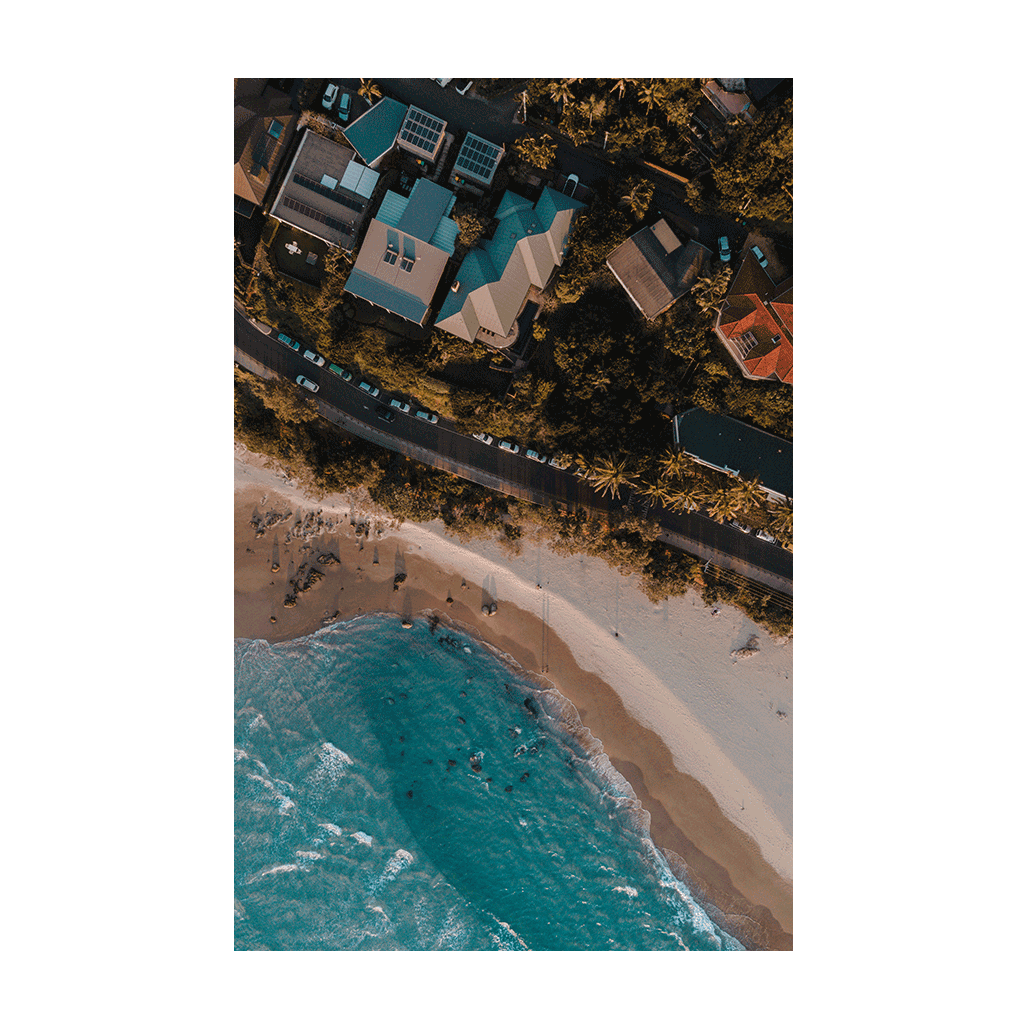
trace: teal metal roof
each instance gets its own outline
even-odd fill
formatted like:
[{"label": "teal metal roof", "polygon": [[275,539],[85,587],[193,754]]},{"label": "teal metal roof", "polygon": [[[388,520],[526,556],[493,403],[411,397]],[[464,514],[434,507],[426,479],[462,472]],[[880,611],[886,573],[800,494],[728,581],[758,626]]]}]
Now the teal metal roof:
[{"label": "teal metal roof", "polygon": [[460,229],[456,222],[444,217],[440,221],[430,241],[431,245],[443,250],[452,255],[455,248],[455,242],[459,234]]},{"label": "teal metal roof", "polygon": [[793,484],[792,442],[770,434],[732,418],[711,413],[700,408],[693,408],[677,416],[679,438],[683,449],[710,465],[745,478],[759,475],[762,484],[775,492],[791,497]]},{"label": "teal metal roof", "polygon": [[521,209],[531,209],[532,205],[530,201],[506,189],[495,216],[501,220],[513,211]]},{"label": "teal metal roof", "polygon": [[427,179],[421,178],[416,182],[408,201],[406,208],[397,226],[402,231],[426,242],[431,240],[441,221],[452,208],[455,197],[451,191]]},{"label": "teal metal roof", "polygon": [[420,324],[428,308],[426,304],[415,297],[382,280],[355,269],[350,272],[346,282],[345,290],[365,299],[378,306]]},{"label": "teal metal roof", "polygon": [[388,189],[376,215],[376,219],[394,228],[398,227],[399,222],[408,204],[408,198]]},{"label": "teal metal roof", "polygon": [[544,187],[542,194],[536,203],[535,207],[542,231],[548,231],[558,211],[574,210],[584,207],[585,204],[549,187]]},{"label": "teal metal roof", "polygon": [[393,145],[407,112],[407,106],[385,96],[377,103],[343,130],[346,138],[365,164],[370,164],[387,152]]}]

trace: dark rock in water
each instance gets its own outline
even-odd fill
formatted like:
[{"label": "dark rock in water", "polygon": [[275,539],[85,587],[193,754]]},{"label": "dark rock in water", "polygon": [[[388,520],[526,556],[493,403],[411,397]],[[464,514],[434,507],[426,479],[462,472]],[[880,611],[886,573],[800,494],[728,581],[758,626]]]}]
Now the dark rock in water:
[{"label": "dark rock in water", "polygon": [[460,716],[457,717],[458,722],[462,725],[466,724],[466,721],[464,717]]},{"label": "dark rock in water", "polygon": [[399,694],[401,699],[405,699],[408,698],[408,694],[406,692],[402,692],[404,693]]},{"label": "dark rock in water", "polygon": [[532,755],[538,754],[539,750],[537,746],[532,746],[529,751]]},{"label": "dark rock in water", "polygon": [[529,777],[529,772],[525,772],[520,778],[520,780],[522,783],[526,781]]},{"label": "dark rock in water", "polygon": [[402,735],[398,737],[400,742],[405,742],[405,737],[406,736]]},{"label": "dark rock in water", "polygon": [[434,760],[432,758],[428,758],[423,761],[423,763],[430,765],[434,764]]},{"label": "dark rock in water", "polygon": [[473,763],[470,768],[477,773],[481,772],[482,768],[481,764]]},{"label": "dark rock in water", "polygon": [[488,777],[484,780],[487,782],[492,782],[493,779],[490,777]]},{"label": "dark rock in water", "polygon": [[452,767],[457,765],[457,761],[453,759],[449,759],[448,761],[448,765]]},{"label": "dark rock in water", "polygon": [[513,789],[512,785],[507,785],[505,788],[505,792],[509,793],[513,791]]},{"label": "dark rock in water", "polygon": [[460,698],[465,698],[467,694],[464,690],[461,690],[459,694]]},{"label": "dark rock in water", "polygon": [[413,792],[412,790],[408,790],[406,794],[409,799],[413,799]]},{"label": "dark rock in water", "polygon": [[538,710],[531,696],[525,698],[524,705],[526,708],[534,717],[538,717]]},{"label": "dark rock in water", "polygon": [[387,704],[392,705],[394,705],[395,702],[392,697],[387,697],[386,700]]}]

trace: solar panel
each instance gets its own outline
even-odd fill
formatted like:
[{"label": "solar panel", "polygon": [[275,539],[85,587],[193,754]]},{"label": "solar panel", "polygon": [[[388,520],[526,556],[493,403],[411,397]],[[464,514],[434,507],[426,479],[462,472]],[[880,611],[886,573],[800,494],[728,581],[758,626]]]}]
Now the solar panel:
[{"label": "solar panel", "polygon": [[421,150],[430,156],[434,153],[446,123],[416,108],[411,107],[400,130],[399,138],[413,147]]},{"label": "solar panel", "polygon": [[293,181],[300,185],[360,214],[366,206],[357,200],[339,193],[318,182],[298,173],[294,173]]},{"label": "solar panel", "polygon": [[462,146],[455,163],[455,171],[463,171],[485,183],[489,182],[502,153],[502,148],[469,133]]}]

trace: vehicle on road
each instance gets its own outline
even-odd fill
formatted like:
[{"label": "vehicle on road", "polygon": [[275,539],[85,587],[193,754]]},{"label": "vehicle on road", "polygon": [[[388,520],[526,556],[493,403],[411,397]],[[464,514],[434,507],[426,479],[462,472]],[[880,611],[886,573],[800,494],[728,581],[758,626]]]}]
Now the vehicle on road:
[{"label": "vehicle on road", "polygon": [[526,457],[537,462],[545,464],[547,462],[547,458],[534,449],[526,449]]},{"label": "vehicle on road", "polygon": [[334,104],[339,91],[339,86],[333,83],[329,83],[323,96],[322,101],[322,106],[327,110],[331,110]]},{"label": "vehicle on road", "polygon": [[329,371],[340,377],[345,381],[348,382],[352,380],[352,373],[334,364],[328,364]]},{"label": "vehicle on road", "polygon": [[728,236],[721,236],[719,239],[719,248],[721,261],[726,262],[730,260],[731,256],[731,250],[729,244]]},{"label": "vehicle on road", "polygon": [[344,92],[340,95],[339,106],[337,115],[340,120],[345,123],[348,119],[350,112],[351,98],[349,93]]},{"label": "vehicle on road", "polygon": [[562,461],[556,456],[550,458],[548,463],[553,467],[559,470],[566,470],[571,467],[571,463]]},{"label": "vehicle on road", "polygon": [[283,343],[295,351],[300,351],[300,343],[283,333],[278,333],[277,337],[279,341]]},{"label": "vehicle on road", "polygon": [[390,423],[395,421],[396,415],[394,411],[388,407],[383,405],[378,405],[376,408],[376,415],[382,420]]},{"label": "vehicle on road", "polygon": [[573,199],[576,188],[579,182],[579,176],[576,174],[570,174],[567,177],[563,187],[563,193],[572,197]]},{"label": "vehicle on road", "polygon": [[766,268],[768,265],[768,259],[763,254],[759,247],[755,246],[751,246],[751,251],[762,268]]},{"label": "vehicle on road", "polygon": [[317,392],[319,388],[318,384],[315,383],[301,375],[299,375],[296,380],[297,383],[312,392]]},{"label": "vehicle on road", "polygon": [[364,391],[369,393],[372,397],[376,397],[380,394],[380,389],[362,380],[359,384],[359,388]]},{"label": "vehicle on road", "polygon": [[310,350],[306,350],[303,355],[305,359],[319,367],[323,366],[325,363],[325,358],[315,352]]},{"label": "vehicle on road", "polygon": [[510,452],[516,454],[520,452],[520,447],[518,444],[504,440],[498,444],[499,448]]},{"label": "vehicle on road", "polygon": [[487,433],[477,433],[472,436],[473,438],[482,442],[487,445],[490,445],[493,441],[493,437]]},{"label": "vehicle on road", "polygon": [[390,398],[390,406],[397,409],[402,413],[409,414],[410,410],[410,404],[403,401],[398,398]]},{"label": "vehicle on road", "polygon": [[417,417],[434,424],[438,422],[438,416],[433,413],[419,410],[415,413]]}]

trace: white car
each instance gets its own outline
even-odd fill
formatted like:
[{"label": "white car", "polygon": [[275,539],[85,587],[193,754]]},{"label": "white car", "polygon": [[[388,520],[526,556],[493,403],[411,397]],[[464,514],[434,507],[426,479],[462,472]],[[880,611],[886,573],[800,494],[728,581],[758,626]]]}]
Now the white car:
[{"label": "white car", "polygon": [[[572,197],[573,199],[576,188],[579,182],[579,177],[575,174],[570,174],[567,177],[563,187],[563,193]],[[569,186],[571,187],[569,191]]]},{"label": "white car", "polygon": [[325,358],[313,351],[305,350],[303,357],[319,367],[325,365]]},{"label": "white car", "polygon": [[296,380],[297,383],[312,392],[317,392],[319,388],[318,384],[315,383],[306,378],[302,375],[299,375]]},{"label": "white car", "polygon": [[372,385],[362,380],[359,385],[359,388],[364,391],[369,393],[373,397],[377,397],[380,392],[379,388]]},{"label": "white car", "polygon": [[564,462],[555,456],[549,459],[549,464],[553,467],[559,470],[568,470],[571,466],[570,462]]},{"label": "white car", "polygon": [[526,449],[526,457],[540,463],[547,463],[547,458],[534,449]]},{"label": "white car", "polygon": [[327,110],[331,110],[335,102],[339,92],[339,87],[335,84],[329,83],[322,99],[322,106]]},{"label": "white car", "polygon": [[473,80],[469,80],[461,87],[457,87],[456,90],[459,95],[465,95],[471,87],[473,83]]},{"label": "white car", "polygon": [[490,445],[493,441],[493,437],[487,433],[477,433],[472,436],[473,438],[482,442],[487,445]]},{"label": "white car", "polygon": [[403,401],[398,398],[390,398],[390,406],[398,410],[403,413],[408,414],[410,411],[410,404]]},{"label": "white car", "polygon": [[520,447],[518,444],[504,440],[498,444],[499,448],[510,452],[516,454],[520,452]]},{"label": "white car", "polygon": [[436,414],[420,410],[416,411],[416,417],[427,421],[434,424],[438,422],[438,417]]}]

